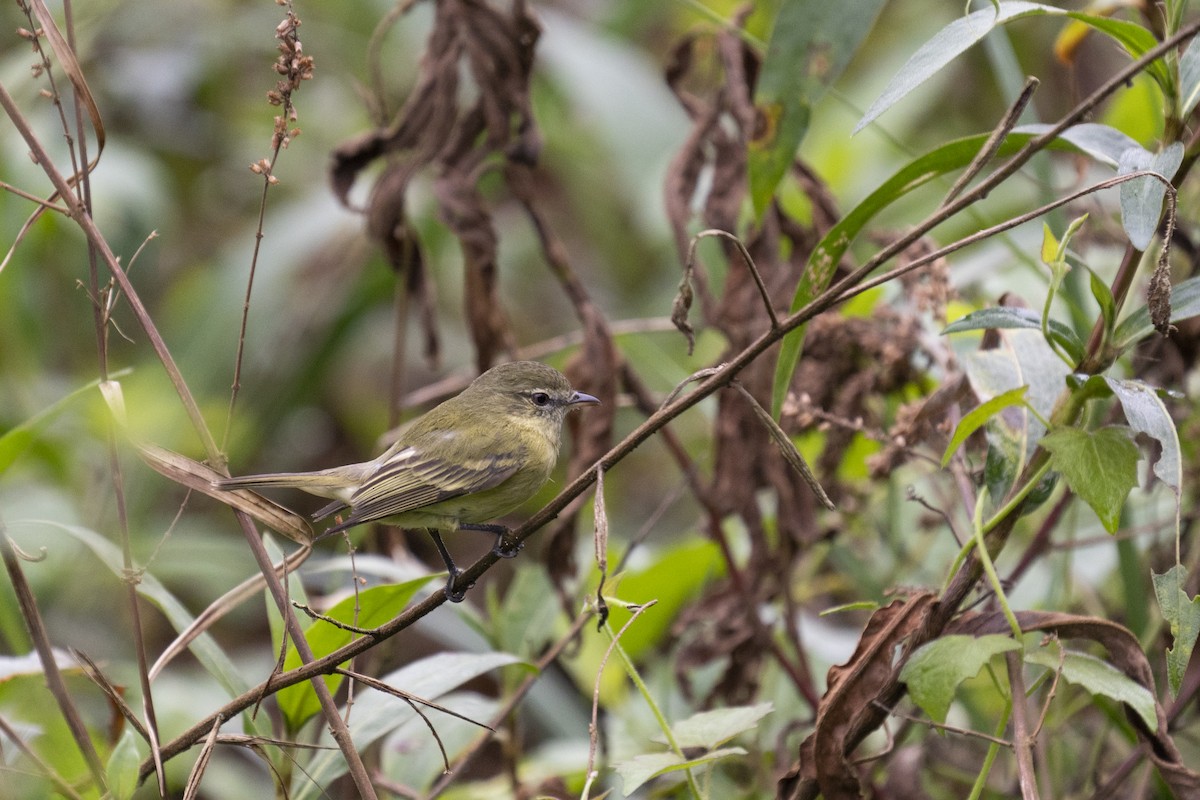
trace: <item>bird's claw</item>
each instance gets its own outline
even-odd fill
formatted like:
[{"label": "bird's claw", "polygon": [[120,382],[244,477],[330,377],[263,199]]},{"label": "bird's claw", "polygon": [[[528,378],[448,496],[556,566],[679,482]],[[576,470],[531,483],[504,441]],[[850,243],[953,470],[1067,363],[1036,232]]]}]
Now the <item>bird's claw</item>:
[{"label": "bird's claw", "polygon": [[509,559],[516,557],[524,546],[524,541],[517,541],[513,542],[508,539],[507,533],[497,535],[496,542],[492,550],[493,554],[501,558]]},{"label": "bird's claw", "polygon": [[459,603],[463,601],[470,585],[464,587],[460,589],[456,588],[456,583],[458,579],[462,574],[462,570],[456,570],[451,572],[444,590],[445,596],[448,601],[455,603]]}]

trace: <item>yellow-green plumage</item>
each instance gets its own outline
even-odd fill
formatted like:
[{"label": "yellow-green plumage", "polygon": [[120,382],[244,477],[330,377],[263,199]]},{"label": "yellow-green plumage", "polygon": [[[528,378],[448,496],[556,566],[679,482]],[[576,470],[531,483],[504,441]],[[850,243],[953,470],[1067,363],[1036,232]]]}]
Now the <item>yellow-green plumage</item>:
[{"label": "yellow-green plumage", "polygon": [[371,461],[307,473],[277,473],[224,479],[215,483],[220,489],[290,487],[335,500],[315,515],[317,520],[348,510],[349,514],[324,535],[376,520],[399,526],[451,530],[496,519],[532,497],[550,476],[557,460],[565,414],[577,405],[599,403],[593,396],[574,391],[561,372],[537,362],[524,361],[500,365],[482,374],[460,394],[435,407],[407,428],[393,446]]}]

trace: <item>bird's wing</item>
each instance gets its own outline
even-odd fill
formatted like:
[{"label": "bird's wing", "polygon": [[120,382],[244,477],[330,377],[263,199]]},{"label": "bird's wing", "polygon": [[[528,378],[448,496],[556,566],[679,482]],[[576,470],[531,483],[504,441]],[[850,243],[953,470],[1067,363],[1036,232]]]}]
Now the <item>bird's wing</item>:
[{"label": "bird's wing", "polygon": [[495,447],[495,442],[463,442],[452,432],[439,433],[439,456],[431,456],[420,443],[400,449],[381,463],[377,471],[366,480],[351,499],[352,514],[346,521],[354,524],[391,517],[455,497],[482,491],[497,486],[517,472],[523,461],[523,453],[510,448],[506,450]]}]

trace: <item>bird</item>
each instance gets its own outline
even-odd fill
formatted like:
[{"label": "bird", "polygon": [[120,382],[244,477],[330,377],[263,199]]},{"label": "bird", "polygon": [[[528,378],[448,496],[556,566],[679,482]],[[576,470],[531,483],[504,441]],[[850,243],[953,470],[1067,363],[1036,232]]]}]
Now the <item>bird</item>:
[{"label": "bird", "polygon": [[548,480],[558,459],[563,424],[569,410],[601,403],[597,397],[573,389],[566,377],[557,369],[533,360],[500,364],[482,373],[462,392],[431,409],[402,431],[397,441],[382,454],[369,461],[310,472],[260,474],[215,480],[212,485],[222,490],[291,487],[334,501],[314,513],[314,521],[350,512],[316,538],[320,539],[368,522],[381,522],[405,528],[426,528],[449,572],[445,593],[447,599],[460,603],[466,592],[455,583],[463,571],[456,566],[441,537],[441,531],[474,530],[496,534],[495,554],[512,558],[519,549],[504,546],[508,527],[491,523],[532,497]]}]

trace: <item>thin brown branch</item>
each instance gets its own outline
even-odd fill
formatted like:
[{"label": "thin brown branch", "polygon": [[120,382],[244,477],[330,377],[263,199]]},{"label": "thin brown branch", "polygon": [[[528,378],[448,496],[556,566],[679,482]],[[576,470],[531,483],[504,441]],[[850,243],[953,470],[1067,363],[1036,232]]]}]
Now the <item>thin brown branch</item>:
[{"label": "thin brown branch", "polygon": [[1033,763],[1033,745],[1035,736],[1029,722],[1023,670],[1023,655],[1014,651],[1005,654],[1011,694],[1012,719],[1014,731],[1014,740],[1013,745],[1016,756],[1019,784],[1023,800],[1039,800],[1037,778]]},{"label": "thin brown branch", "polygon": [[1008,134],[1013,130],[1040,83],[1037,78],[1029,76],[1026,81],[1022,91],[993,130],[983,146],[972,161],[951,187],[942,203],[943,207],[949,203],[963,191],[967,185],[992,159]]},{"label": "thin brown branch", "polygon": [[82,800],[82,796],[61,776],[32,749],[26,743],[19,733],[13,728],[0,715],[0,731],[37,769],[40,773],[52,783],[57,791],[69,800]]},{"label": "thin brown branch", "polygon": [[693,238],[688,254],[688,264],[693,262],[697,244],[702,238],[715,237],[722,237],[732,242],[741,255],[744,262],[751,274],[758,290],[765,310],[771,322],[771,330],[779,329],[779,320],[768,290],[757,266],[740,238],[731,233],[717,229],[707,229],[696,234]]},{"label": "thin brown branch", "polygon": [[96,787],[103,791],[107,791],[106,773],[86,727],[63,678],[35,598],[21,568],[16,550],[8,536],[5,525],[0,520],[0,551],[18,602],[22,617],[42,667],[47,687],[58,705],[63,718],[77,747],[82,755]]},{"label": "thin brown branch", "polygon": [[[580,634],[593,612],[586,609],[576,616],[569,628],[537,661],[536,670],[527,677],[495,714],[487,727],[495,731],[502,724],[525,697],[542,674]],[[474,760],[491,740],[494,734],[489,733],[483,735],[457,759],[449,772],[441,776],[425,796],[427,800],[431,800],[441,794],[447,788],[457,775],[462,773]]]}]

